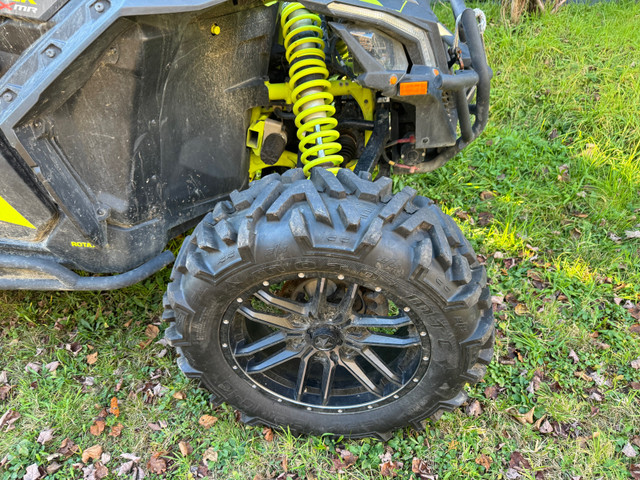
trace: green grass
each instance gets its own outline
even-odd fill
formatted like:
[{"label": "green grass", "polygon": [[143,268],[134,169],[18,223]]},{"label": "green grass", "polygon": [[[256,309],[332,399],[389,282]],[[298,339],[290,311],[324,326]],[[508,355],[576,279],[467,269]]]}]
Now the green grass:
[{"label": "green grass", "polygon": [[[490,21],[485,39],[494,73],[491,119],[486,133],[460,156],[432,175],[393,178],[397,189],[409,185],[437,201],[447,213],[453,214],[486,262],[494,295],[507,295],[497,312],[496,356],[483,383],[468,389],[484,410],[480,416],[470,416],[462,409],[428,422],[424,431],[400,430],[386,443],[370,440],[347,441],[325,437],[295,437],[280,431],[267,443],[261,428],[241,425],[230,407],[211,408],[206,393],[179,373],[171,351],[161,356],[166,346],[154,342],[141,350],[147,324],[161,324],[161,298],[168,280],[167,271],[129,289],[111,293],[0,292],[0,371],[6,371],[13,391],[0,405],[0,415],[12,408],[21,414],[13,430],[0,432],[0,460],[8,454],[0,478],[23,478],[27,465],[63,464],[54,478],[82,478],[79,455],[47,461],[67,436],[83,450],[97,443],[113,457],[107,465],[113,475],[124,462],[123,453],[139,455],[143,469],[153,452],[164,452],[171,478],[187,478],[209,447],[219,453],[209,477],[221,479],[272,479],[287,470],[307,479],[380,478],[380,455],[389,452],[395,461],[404,462],[398,478],[411,478],[412,458],[423,459],[440,479],[504,478],[516,451],[531,464],[520,472],[523,479],[630,478],[629,465],[634,462],[621,451],[640,430],[640,390],[634,390],[630,382],[640,382],[640,372],[629,363],[640,356],[640,338],[628,329],[637,322],[622,305],[640,302],[640,240],[626,239],[625,231],[640,230],[640,65],[638,54],[639,3],[610,3],[565,6],[558,14],[526,19],[517,26],[502,23],[497,6],[484,5]],[[96,438],[88,430],[113,397],[118,397],[121,416],[107,415],[105,432]],[[342,474],[331,470],[340,448],[349,449],[359,460]],[[513,416],[533,410],[533,421],[548,421],[554,432],[517,422]],[[56,372],[25,373],[27,362],[46,363],[60,361]],[[203,414],[215,415],[219,421],[208,430],[197,424]],[[53,427],[54,439],[44,445],[35,442],[40,432]],[[194,451],[184,458],[177,447],[180,441],[189,442]],[[124,424],[120,437],[107,437],[111,425]],[[75,341],[82,347],[76,356],[64,347]],[[497,386],[497,399],[486,398],[485,389]],[[98,351],[96,364],[87,365],[86,355]],[[478,463],[483,455],[490,459],[489,471]],[[156,432],[148,425],[166,422],[166,427]],[[161,396],[150,394],[159,383],[164,388]],[[494,216],[488,223],[480,222],[483,213]],[[185,399],[173,398],[180,391]]]}]

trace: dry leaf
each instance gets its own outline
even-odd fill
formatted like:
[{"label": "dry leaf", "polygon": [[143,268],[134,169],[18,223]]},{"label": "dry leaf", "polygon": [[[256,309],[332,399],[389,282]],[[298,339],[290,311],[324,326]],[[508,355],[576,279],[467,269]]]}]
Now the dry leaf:
[{"label": "dry leaf", "polygon": [[17,411],[10,409],[0,417],[0,429],[6,427],[5,431],[9,431],[14,429],[16,427],[13,425],[21,416]]},{"label": "dry leaf", "polygon": [[201,416],[198,422],[199,424],[205,428],[211,428],[218,421],[217,417],[215,417],[208,415],[205,415]]},{"label": "dry leaf", "polygon": [[95,445],[88,448],[83,451],[81,456],[82,462],[86,464],[91,459],[98,460],[102,454],[102,447],[99,445]]},{"label": "dry leaf", "polygon": [[574,350],[572,348],[569,353],[569,356],[572,360],[574,364],[579,363],[580,360],[578,356]]},{"label": "dry leaf", "polygon": [[495,194],[493,192],[489,191],[482,191],[480,195],[481,200],[483,200],[484,201],[493,199],[495,196]]},{"label": "dry leaf", "polygon": [[44,368],[50,372],[50,373],[54,373],[60,365],[61,364],[59,361],[55,361],[45,365]]},{"label": "dry leaf", "polygon": [[47,443],[53,439],[53,429],[49,429],[41,431],[37,439],[37,443],[39,443],[43,446],[46,442]]},{"label": "dry leaf", "polygon": [[90,428],[90,433],[95,436],[98,436],[102,434],[105,428],[105,422],[102,420],[96,420],[92,426]]},{"label": "dry leaf", "polygon": [[162,429],[162,427],[157,423],[148,423],[148,427],[153,431],[161,431]]},{"label": "dry leaf", "polygon": [[94,365],[97,361],[98,356],[98,352],[94,352],[94,353],[87,355],[86,360],[89,365]]},{"label": "dry leaf", "polygon": [[30,465],[27,467],[25,477],[24,475],[23,480],[37,480],[41,478],[42,478],[38,465],[34,463],[34,464]]},{"label": "dry leaf", "polygon": [[511,415],[519,422],[524,425],[529,424],[533,424],[534,422],[534,414],[535,408],[532,408],[531,410],[524,414],[516,413]]},{"label": "dry leaf", "polygon": [[402,462],[388,461],[380,464],[380,470],[381,476],[388,477],[397,477],[399,473],[395,472],[403,467]]},{"label": "dry leaf", "polygon": [[156,338],[159,333],[159,329],[156,325],[148,324],[145,330],[145,334],[148,338],[152,340]]},{"label": "dry leaf", "polygon": [[273,431],[271,428],[267,427],[264,427],[262,433],[263,435],[265,440],[268,442],[272,442],[274,437]]},{"label": "dry leaf", "polygon": [[78,452],[79,448],[71,439],[65,437],[57,451],[57,452],[67,458],[73,455]]},{"label": "dry leaf", "polygon": [[629,239],[636,238],[640,238],[640,231],[625,231],[626,238]]},{"label": "dry leaf", "polygon": [[182,392],[180,391],[173,393],[173,398],[179,400],[184,400],[186,399],[186,395]]},{"label": "dry leaf", "polygon": [[0,386],[0,401],[2,401],[6,400],[9,396],[10,391],[15,387],[11,385],[2,385],[4,386]]},{"label": "dry leaf", "polygon": [[639,358],[630,362],[631,367],[635,369],[640,369],[640,358]]},{"label": "dry leaf", "polygon": [[540,425],[539,430],[539,432],[544,434],[548,434],[553,432],[553,428],[549,421],[548,420],[544,420],[544,422]]},{"label": "dry leaf", "polygon": [[179,447],[181,454],[185,457],[192,453],[193,449],[188,442],[182,441],[180,442],[179,443]]},{"label": "dry leaf", "polygon": [[482,408],[478,400],[473,399],[470,403],[466,408],[466,414],[469,416],[476,417],[482,414]]},{"label": "dry leaf", "polygon": [[203,455],[203,461],[206,465],[207,462],[215,463],[218,459],[218,452],[213,448],[211,447],[206,450],[205,451]]},{"label": "dry leaf", "polygon": [[527,306],[521,303],[518,303],[515,308],[515,313],[518,315],[524,315],[529,312],[528,311]]},{"label": "dry leaf", "polygon": [[634,447],[629,443],[628,443],[623,447],[622,452],[626,457],[630,458],[634,458],[638,455]]},{"label": "dry leaf", "polygon": [[42,368],[40,363],[36,362],[29,362],[25,367],[25,372],[30,373],[28,372],[38,373],[40,372]]},{"label": "dry leaf", "polygon": [[112,437],[118,437],[120,436],[123,429],[123,425],[121,423],[117,423],[119,424],[113,426],[110,431],[108,435]]},{"label": "dry leaf", "polygon": [[484,454],[482,454],[475,459],[475,463],[482,466],[487,470],[489,470],[491,466],[492,462],[492,459],[488,456]]},{"label": "dry leaf", "polygon": [[106,466],[99,462],[98,462],[94,465],[95,467],[95,471],[94,473],[96,480],[100,480],[108,476],[109,472],[108,468]]},{"label": "dry leaf", "polygon": [[528,470],[532,468],[528,460],[520,453],[521,452],[516,451],[511,454],[510,462],[509,463],[509,467],[515,469],[526,469]]},{"label": "dry leaf", "polygon": [[116,397],[113,397],[110,402],[110,404],[109,413],[113,414],[116,418],[119,417],[120,413],[119,407],[118,405],[118,401]]},{"label": "dry leaf", "polygon": [[497,399],[499,392],[499,388],[497,385],[493,385],[485,388],[484,392],[485,398],[493,400]]},{"label": "dry leaf", "polygon": [[152,455],[150,459],[147,463],[147,467],[151,473],[157,474],[161,474],[165,472],[167,467],[166,462],[162,457],[161,459],[162,452],[157,452]]}]

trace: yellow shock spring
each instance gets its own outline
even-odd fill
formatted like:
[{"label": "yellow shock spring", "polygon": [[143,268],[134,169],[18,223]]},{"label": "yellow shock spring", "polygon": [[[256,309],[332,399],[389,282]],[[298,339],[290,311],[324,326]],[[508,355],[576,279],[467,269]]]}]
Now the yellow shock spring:
[{"label": "yellow shock spring", "polygon": [[285,3],[281,15],[281,24],[287,61],[290,65],[289,74],[292,100],[300,152],[305,174],[309,174],[310,169],[316,166],[332,164],[336,167],[343,163],[343,157],[337,153],[341,150],[341,146],[337,141],[340,133],[335,128],[339,122],[333,118],[336,108],[332,105],[333,95],[327,91],[331,85],[328,80],[329,72],[326,66],[323,35],[320,17],[304,8],[300,3]]}]

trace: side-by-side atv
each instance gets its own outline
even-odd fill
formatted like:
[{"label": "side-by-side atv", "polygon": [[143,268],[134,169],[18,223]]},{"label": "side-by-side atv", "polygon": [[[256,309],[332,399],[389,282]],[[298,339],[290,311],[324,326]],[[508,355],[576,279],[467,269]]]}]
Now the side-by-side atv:
[{"label": "side-by-side atv", "polygon": [[456,27],[450,32],[434,15],[427,0],[304,0],[299,3],[247,0],[5,0],[0,3],[0,289],[109,290],[137,283],[174,261],[166,243],[195,227],[180,249],[164,301],[167,338],[177,350],[180,368],[211,391],[214,402],[227,402],[242,411],[245,422],[287,426],[293,431],[383,437],[390,431],[460,405],[465,400],[464,385],[481,379],[492,356],[494,326],[486,274],[457,225],[430,200],[408,187],[393,195],[390,174],[425,173],[443,165],[481,133],[487,123],[490,76],[483,43],[484,16],[458,0],[450,0]]}]

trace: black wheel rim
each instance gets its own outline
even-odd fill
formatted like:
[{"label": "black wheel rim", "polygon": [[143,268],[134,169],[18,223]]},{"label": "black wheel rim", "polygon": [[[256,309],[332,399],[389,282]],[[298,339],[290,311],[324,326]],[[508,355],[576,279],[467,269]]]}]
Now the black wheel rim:
[{"label": "black wheel rim", "polygon": [[227,309],[220,333],[225,358],[234,371],[254,388],[259,388],[280,403],[288,403],[307,410],[336,411],[341,412],[372,409],[397,400],[411,391],[426,373],[430,355],[429,335],[409,305],[399,303],[391,292],[339,274],[300,274],[260,283],[242,295]]}]

